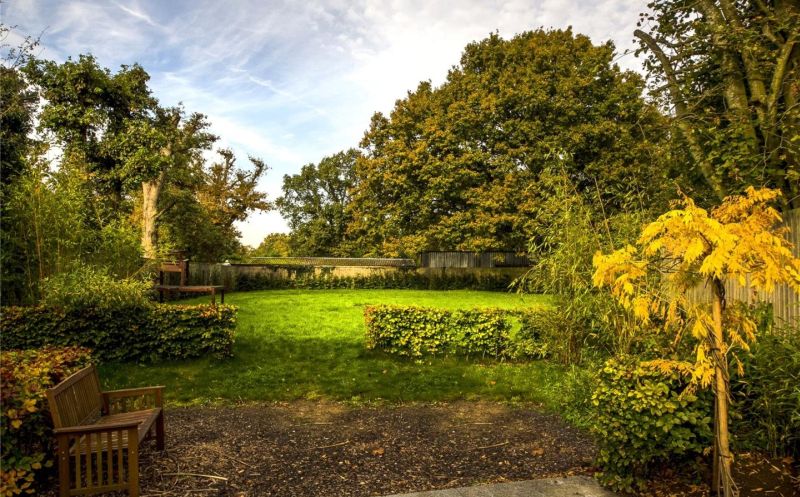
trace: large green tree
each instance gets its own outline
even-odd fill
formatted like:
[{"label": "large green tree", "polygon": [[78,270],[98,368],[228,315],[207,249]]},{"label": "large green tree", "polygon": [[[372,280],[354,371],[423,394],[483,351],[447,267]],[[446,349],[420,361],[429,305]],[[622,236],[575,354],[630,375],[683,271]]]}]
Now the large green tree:
[{"label": "large green tree", "polygon": [[458,66],[452,68],[441,87],[425,82],[397,103],[389,116],[375,114],[362,142],[367,155],[358,161],[349,232],[364,254],[410,255],[423,250],[525,250],[535,231],[539,194],[537,183],[541,170],[555,167],[564,172],[579,192],[589,194],[610,211],[652,202],[664,185],[665,171],[660,165],[662,130],[660,113],[642,99],[643,79],[631,72],[622,71],[615,65],[613,44],[593,45],[586,36],[573,34],[571,30],[536,30],[506,40],[495,34],[467,46]]},{"label": "large green tree", "polygon": [[346,229],[351,220],[347,208],[350,202],[350,193],[355,185],[355,175],[354,170],[356,162],[361,155],[358,150],[350,149],[322,159],[318,164],[304,165],[298,175],[285,175],[283,181],[283,196],[276,201],[278,209],[288,221],[291,229],[291,249],[294,254],[306,256],[336,256],[349,255],[350,248],[346,236]]},{"label": "large green tree", "polygon": [[710,191],[709,200],[720,200],[729,193],[738,193],[751,184],[782,189],[785,207],[800,207],[800,30],[800,4],[795,0],[654,0],[649,3],[650,12],[642,16],[641,28],[635,32],[647,57],[645,64],[650,77],[652,92],[671,113],[676,134],[692,165],[686,168],[688,176],[697,175]]}]

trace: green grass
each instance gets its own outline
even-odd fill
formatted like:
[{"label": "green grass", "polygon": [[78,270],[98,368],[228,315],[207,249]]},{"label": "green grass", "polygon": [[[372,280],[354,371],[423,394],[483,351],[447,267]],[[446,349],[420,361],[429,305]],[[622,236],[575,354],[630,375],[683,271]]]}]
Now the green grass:
[{"label": "green grass", "polygon": [[[539,402],[552,407],[557,405],[563,371],[556,366],[540,361],[521,363],[441,358],[411,361],[364,349],[363,307],[370,304],[396,304],[440,307],[450,309],[480,307],[514,308],[548,304],[547,297],[476,291],[348,290],[275,291],[233,293],[226,297],[226,302],[239,306],[237,335],[233,358],[222,360],[207,358],[147,365],[125,363],[103,365],[101,372],[107,387],[117,388],[153,384],[166,384],[168,400],[175,404],[233,403],[243,401],[310,399],[368,402],[438,401],[468,399]],[[206,302],[203,297],[190,302]]]}]

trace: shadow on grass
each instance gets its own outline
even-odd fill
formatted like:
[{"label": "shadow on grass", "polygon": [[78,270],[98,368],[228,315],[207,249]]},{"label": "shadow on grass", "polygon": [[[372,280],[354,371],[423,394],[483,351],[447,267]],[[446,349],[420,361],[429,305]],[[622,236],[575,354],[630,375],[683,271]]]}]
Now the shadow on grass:
[{"label": "shadow on grass", "polygon": [[324,398],[334,400],[400,402],[469,399],[530,401],[550,404],[557,396],[546,385],[556,385],[562,373],[559,368],[545,362],[517,363],[447,357],[428,358],[416,361],[389,356],[384,353],[364,350],[363,340],[350,337],[257,336],[247,334],[237,341],[234,358],[219,360],[210,358],[145,365],[109,364],[101,366],[101,373],[107,386],[117,388],[150,384],[167,385],[167,399],[180,404],[198,404],[210,402],[265,401]]}]

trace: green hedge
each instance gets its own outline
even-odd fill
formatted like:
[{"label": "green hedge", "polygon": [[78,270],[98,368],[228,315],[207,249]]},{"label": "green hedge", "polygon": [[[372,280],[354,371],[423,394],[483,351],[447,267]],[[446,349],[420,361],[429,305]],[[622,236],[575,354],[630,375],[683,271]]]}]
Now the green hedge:
[{"label": "green hedge", "polygon": [[618,491],[629,491],[643,487],[645,481],[660,464],[675,464],[700,454],[712,444],[711,423],[711,400],[709,391],[702,392],[700,397],[685,391],[686,383],[676,373],[668,376],[651,368],[642,367],[637,358],[608,359],[598,373],[592,398],[593,418],[590,427],[599,445],[597,462],[601,469],[596,475],[600,482]]},{"label": "green hedge", "polygon": [[314,268],[292,268],[295,273],[294,278],[286,279],[262,275],[237,275],[233,290],[244,291],[278,289],[398,289],[443,290],[465,289],[491,291],[506,291],[517,277],[511,274],[446,274],[428,275],[409,270],[403,270],[386,274],[350,277],[340,277],[327,274],[315,275]]},{"label": "green hedge", "polygon": [[0,377],[2,384],[0,391],[0,445],[2,453],[0,460],[0,495],[35,494],[38,480],[45,468],[53,466],[52,456],[54,452],[51,421],[46,400],[46,390],[87,365],[91,361],[89,349],[81,348],[47,348],[39,350],[5,350],[0,353]]},{"label": "green hedge", "polygon": [[226,305],[181,305],[150,304],[146,305],[101,307],[95,306],[64,308],[39,306],[33,307],[3,307],[0,323],[4,349],[29,349],[47,346],[82,346],[92,349],[96,358],[105,361],[154,361],[164,359],[179,359],[210,355],[221,357],[232,355],[237,308]]},{"label": "green hedge", "polygon": [[382,306],[366,306],[365,311],[367,348],[384,350],[389,353],[407,357],[417,358],[428,355],[459,355],[501,358],[510,357],[513,351],[512,337],[518,326],[518,312],[498,309],[448,310],[407,306],[380,305]]}]

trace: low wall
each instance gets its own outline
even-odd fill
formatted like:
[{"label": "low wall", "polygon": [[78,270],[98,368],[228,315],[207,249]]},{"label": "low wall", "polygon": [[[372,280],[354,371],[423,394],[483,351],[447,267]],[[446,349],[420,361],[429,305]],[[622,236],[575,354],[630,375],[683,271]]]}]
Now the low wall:
[{"label": "low wall", "polygon": [[376,266],[313,266],[245,264],[189,263],[189,285],[223,285],[227,291],[290,288],[415,288],[448,289],[465,288],[495,290],[505,290],[517,278],[524,274],[528,268],[419,268]]}]

